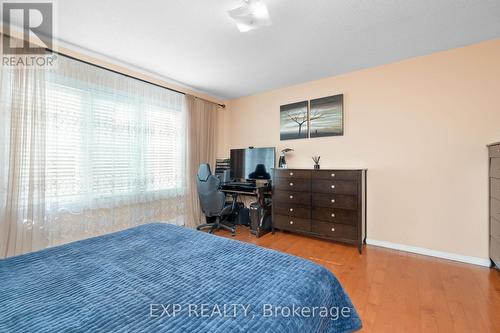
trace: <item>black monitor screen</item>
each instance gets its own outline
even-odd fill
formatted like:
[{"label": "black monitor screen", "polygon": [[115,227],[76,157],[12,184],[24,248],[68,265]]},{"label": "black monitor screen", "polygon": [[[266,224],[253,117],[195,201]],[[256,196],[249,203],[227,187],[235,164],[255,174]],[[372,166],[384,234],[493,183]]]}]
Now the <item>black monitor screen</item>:
[{"label": "black monitor screen", "polygon": [[259,148],[237,149],[231,149],[231,171],[233,179],[243,179],[247,180],[264,179],[271,179],[271,169],[275,167],[275,148]]}]

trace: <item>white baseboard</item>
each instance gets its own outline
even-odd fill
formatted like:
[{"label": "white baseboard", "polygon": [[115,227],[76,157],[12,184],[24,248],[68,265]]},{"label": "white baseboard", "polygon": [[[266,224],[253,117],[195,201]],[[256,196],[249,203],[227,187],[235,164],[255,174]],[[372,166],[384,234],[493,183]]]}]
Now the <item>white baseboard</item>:
[{"label": "white baseboard", "polygon": [[445,259],[476,265],[487,267],[490,267],[490,261],[491,260],[477,257],[465,256],[452,253],[445,252],[433,250],[425,248],[418,247],[395,243],[370,239],[366,239],[367,244],[401,251],[413,253]]}]

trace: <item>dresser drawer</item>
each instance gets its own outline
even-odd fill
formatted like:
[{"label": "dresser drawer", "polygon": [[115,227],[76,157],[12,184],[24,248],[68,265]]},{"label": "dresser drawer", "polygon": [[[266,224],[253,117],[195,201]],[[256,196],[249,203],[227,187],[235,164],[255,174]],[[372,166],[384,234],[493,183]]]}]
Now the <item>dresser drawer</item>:
[{"label": "dresser drawer", "polygon": [[337,180],[350,180],[357,181],[360,173],[359,171],[349,170],[322,170],[320,171],[313,171],[312,174],[312,179]]},{"label": "dresser drawer", "polygon": [[358,203],[358,196],[343,195],[335,194],[313,193],[312,196],[312,206],[315,207],[339,208],[348,209],[357,209]]},{"label": "dresser drawer", "polygon": [[493,218],[490,218],[490,235],[499,241],[500,241],[500,221]]},{"label": "dresser drawer", "polygon": [[274,181],[274,186],[276,190],[293,191],[310,192],[311,190],[311,181],[306,179],[283,178],[276,178]]},{"label": "dresser drawer", "polygon": [[489,156],[492,157],[500,157],[500,145],[496,145],[494,146],[490,146],[489,149]]},{"label": "dresser drawer", "polygon": [[499,178],[500,178],[500,158],[492,158],[490,164],[490,177]]},{"label": "dresser drawer", "polygon": [[500,264],[500,240],[497,239],[493,237],[490,237],[490,257],[497,265]]},{"label": "dresser drawer", "polygon": [[289,216],[309,219],[311,211],[309,206],[304,206],[293,204],[287,204],[279,203],[277,204],[273,204],[274,210],[277,215]]},{"label": "dresser drawer", "polygon": [[329,180],[312,180],[312,192],[327,193],[339,194],[356,195],[358,192],[358,183],[353,181]]},{"label": "dresser drawer", "polygon": [[325,222],[346,224],[355,225],[357,224],[358,213],[354,210],[339,209],[325,208],[312,208],[312,219],[316,220],[320,220]]},{"label": "dresser drawer", "polygon": [[273,195],[273,204],[297,204],[305,206],[310,206],[311,196],[310,192],[283,191],[275,191]]},{"label": "dresser drawer", "polygon": [[490,180],[490,196],[494,198],[500,200],[500,179],[492,178]]},{"label": "dresser drawer", "polygon": [[302,231],[311,232],[311,223],[310,219],[304,219],[293,217],[287,216],[275,215],[273,223],[276,228],[281,229],[296,231]]},{"label": "dresser drawer", "polygon": [[312,232],[322,236],[334,239],[355,240],[357,239],[356,227],[347,225],[327,223],[311,220],[311,228]]},{"label": "dresser drawer", "polygon": [[274,172],[275,178],[283,178],[302,179],[311,179],[311,171],[307,170],[284,169],[283,169],[275,169]]}]

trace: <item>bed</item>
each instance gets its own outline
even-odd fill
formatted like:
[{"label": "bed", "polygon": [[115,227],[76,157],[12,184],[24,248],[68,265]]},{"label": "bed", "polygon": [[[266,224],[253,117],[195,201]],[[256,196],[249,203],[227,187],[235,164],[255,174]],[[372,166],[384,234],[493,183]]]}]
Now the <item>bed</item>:
[{"label": "bed", "polygon": [[321,266],[300,258],[249,244],[165,223],[153,223],[28,254],[0,260],[0,332],[248,332],[352,332],[361,328],[361,321],[348,296],[333,274]]}]

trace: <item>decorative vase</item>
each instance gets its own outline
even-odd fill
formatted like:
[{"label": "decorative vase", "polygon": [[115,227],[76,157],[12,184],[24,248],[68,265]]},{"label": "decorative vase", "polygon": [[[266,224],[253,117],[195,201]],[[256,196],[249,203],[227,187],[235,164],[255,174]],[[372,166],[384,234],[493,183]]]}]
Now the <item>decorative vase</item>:
[{"label": "decorative vase", "polygon": [[315,164],[314,167],[315,170],[319,170],[320,168],[320,164]]}]

